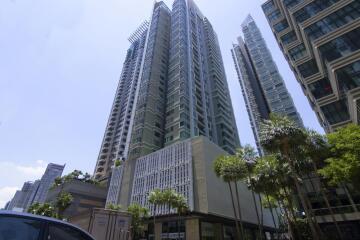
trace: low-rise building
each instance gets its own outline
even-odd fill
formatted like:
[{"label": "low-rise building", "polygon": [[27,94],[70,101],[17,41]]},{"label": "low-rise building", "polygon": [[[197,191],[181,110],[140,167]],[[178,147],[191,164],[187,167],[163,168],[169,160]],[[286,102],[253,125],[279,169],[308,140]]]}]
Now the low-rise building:
[{"label": "low-rise building", "polygon": [[[137,203],[149,209],[151,215],[157,215],[156,232],[155,239],[167,238],[177,236],[179,229],[181,236],[186,235],[186,239],[204,239],[211,236],[211,239],[228,239],[235,236],[234,217],[230,193],[228,185],[216,176],[213,169],[213,163],[216,158],[220,156],[228,153],[205,137],[201,136],[179,142],[137,159],[135,163],[134,175],[130,195],[130,201],[126,205],[127,197],[125,192],[120,193],[120,203],[124,206],[133,203]],[[159,206],[154,211],[154,206],[148,202],[148,195],[154,189],[166,189],[171,188],[185,196],[187,200],[189,208],[189,212],[186,217],[182,218],[180,226],[177,226],[178,220],[178,215],[175,209],[169,209],[165,206]],[[242,220],[248,235],[255,239],[255,235],[258,230],[255,206],[252,196],[245,183],[240,183],[238,189],[240,197]],[[262,209],[264,216],[263,223],[264,227],[264,231],[270,233],[274,227],[270,213],[267,209]],[[153,224],[150,220],[148,230],[148,234],[150,238],[154,237]],[[260,213],[260,203],[257,198],[256,204]],[[125,164],[125,173],[127,172],[126,163]]]},{"label": "low-rise building", "polygon": [[71,222],[71,218],[85,212],[91,212],[95,208],[104,208],[107,194],[107,188],[101,185],[83,182],[79,180],[72,180],[72,181],[64,183],[54,188],[50,189],[46,197],[46,202],[55,202],[58,196],[63,192],[69,193],[72,195],[73,199],[70,206],[63,212],[63,217],[67,219]]}]

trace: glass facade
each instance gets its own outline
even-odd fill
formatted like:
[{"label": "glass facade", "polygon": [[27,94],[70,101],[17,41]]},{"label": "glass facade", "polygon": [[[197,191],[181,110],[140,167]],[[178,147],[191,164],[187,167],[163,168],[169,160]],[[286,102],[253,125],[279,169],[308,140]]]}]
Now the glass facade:
[{"label": "glass facade", "polygon": [[299,10],[294,13],[295,20],[299,23],[301,23],[310,18],[314,16],[323,10],[329,7],[335,3],[339,1],[340,0],[315,0]]},{"label": "glass facade", "polygon": [[322,79],[317,81],[309,84],[308,87],[313,96],[317,99],[327,96],[333,93],[331,85],[329,80],[327,79],[329,78],[324,78]]},{"label": "glass facade", "polygon": [[298,69],[302,77],[305,78],[309,77],[319,72],[319,70],[316,61],[313,59],[312,59],[298,66]]},{"label": "glass facade", "polygon": [[336,124],[350,119],[349,113],[347,107],[347,101],[346,99],[342,99],[340,100],[321,107],[321,109],[325,117],[329,124]]},{"label": "glass facade", "polygon": [[290,32],[280,37],[281,41],[284,44],[282,45],[286,45],[295,41],[296,39],[297,41],[297,37],[294,31],[290,31]]},{"label": "glass facade", "polygon": [[242,93],[245,101],[255,140],[257,144],[259,153],[263,153],[259,144],[258,132],[260,131],[260,124],[263,119],[267,119],[270,113],[276,113],[288,116],[296,122],[299,126],[303,126],[302,120],[297,111],[290,95],[280,74],[268,48],[255,22],[249,15],[242,24],[242,31],[245,39],[238,38],[238,43],[233,46],[232,52],[235,65],[242,90]]},{"label": "glass facade", "polygon": [[296,61],[302,58],[306,55],[307,52],[306,51],[305,45],[303,43],[289,50],[289,54],[291,59],[294,61]]},{"label": "glass facade", "polygon": [[[272,11],[280,10],[290,25],[286,31],[290,31],[285,35],[280,35],[275,27],[276,23],[269,17],[270,13],[265,13],[269,24],[285,56],[321,125],[328,134],[349,123],[360,124],[360,102],[359,98],[360,90],[360,13],[360,0],[309,0],[305,1],[289,0],[272,0],[275,7]],[[351,216],[356,213],[356,205],[359,198],[356,193],[352,193],[354,201],[353,205],[344,192],[329,188],[331,198],[329,201],[335,213],[343,214],[344,218],[338,220],[344,239],[359,239],[359,217],[349,220]],[[323,199],[314,196],[320,196],[316,189],[311,190],[311,185],[308,190],[312,207],[315,211],[315,215],[330,219],[330,212],[325,207]],[[319,223],[328,239],[334,238],[336,231],[333,223],[324,223]],[[306,62],[300,60],[302,53],[302,44],[306,45]],[[296,42],[296,47],[290,50],[284,45]],[[296,40],[295,32],[299,38]]]},{"label": "glass facade", "polygon": [[274,28],[276,32],[280,32],[286,29],[289,25],[287,21],[288,20],[283,20],[278,23],[274,25]]},{"label": "glass facade", "polygon": [[324,62],[330,62],[342,57],[346,56],[355,51],[359,49],[360,49],[360,27],[349,32],[344,34],[337,38],[319,47],[319,51]]},{"label": "glass facade", "polygon": [[293,7],[297,5],[302,2],[304,1],[302,0],[284,0],[283,2],[286,7],[289,8]]},{"label": "glass facade", "polygon": [[127,157],[127,147],[129,146],[131,133],[131,125],[133,121],[133,113],[135,109],[135,96],[139,86],[138,81],[146,40],[148,23],[144,22],[133,35],[138,37],[131,38],[131,44],[127,52],[122,71],[117,88],[111,111],[110,112],[108,121],[99,153],[94,173],[96,179],[99,179],[108,177],[110,173],[115,160],[125,160]]},{"label": "glass facade", "polygon": [[276,8],[274,4],[273,0],[272,0],[270,1],[269,1],[262,6],[264,12],[267,14],[275,10]]},{"label": "glass facade", "polygon": [[358,60],[336,71],[335,73],[339,87],[339,88],[341,92],[345,92],[352,89],[360,86],[360,60]]},{"label": "glass facade", "polygon": [[272,22],[273,22],[281,18],[282,17],[281,13],[279,9],[276,10],[272,12],[272,13],[268,15],[268,19]]},{"label": "glass facade", "polygon": [[333,13],[325,17],[311,25],[304,30],[309,40],[314,40],[338,28],[343,26],[348,23],[353,21],[358,18],[359,18],[360,14],[360,1],[354,1],[349,4]]}]

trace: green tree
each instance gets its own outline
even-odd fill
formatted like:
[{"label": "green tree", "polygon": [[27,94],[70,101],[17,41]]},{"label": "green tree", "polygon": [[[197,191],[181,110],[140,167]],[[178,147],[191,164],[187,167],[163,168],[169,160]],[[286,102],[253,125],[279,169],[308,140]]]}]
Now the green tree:
[{"label": "green tree", "polygon": [[149,194],[149,195],[148,199],[149,203],[153,204],[154,209],[153,212],[154,213],[153,216],[154,234],[155,236],[155,229],[156,219],[156,215],[157,207],[162,204],[163,204],[163,194],[161,190],[159,189],[153,189]]},{"label": "green tree", "polygon": [[239,158],[240,161],[244,162],[247,168],[247,175],[243,175],[239,176],[243,182],[245,179],[248,183],[249,188],[251,191],[253,201],[258,224],[259,234],[259,238],[262,239],[263,237],[263,231],[262,227],[263,223],[263,210],[261,202],[262,202],[261,194],[257,194],[260,202],[260,206],[261,218],[259,215],[258,206],[256,198],[254,189],[252,185],[252,182],[250,181],[253,170],[253,168],[256,162],[257,158],[257,154],[253,147],[249,146],[251,145],[246,145],[242,148],[238,148],[235,155]]},{"label": "green tree", "polygon": [[107,209],[115,211],[119,211],[123,210],[123,207],[120,205],[110,203],[106,205],[106,209]]},{"label": "green tree", "polygon": [[178,193],[176,194],[175,195],[174,200],[172,206],[173,204],[173,208],[175,208],[177,212],[178,216],[177,226],[178,232],[178,237],[180,240],[180,231],[181,219],[181,215],[186,213],[187,212],[189,208],[188,207],[187,201],[184,195]]},{"label": "green tree", "polygon": [[69,193],[65,192],[61,192],[58,196],[55,203],[55,207],[57,211],[57,214],[59,218],[62,218],[64,212],[71,204],[73,200],[73,196]]},{"label": "green tree", "polygon": [[[221,156],[217,158],[214,162],[214,171],[217,176],[227,183],[230,191],[230,197],[231,197],[234,214],[237,233],[239,239],[245,237],[244,232],[240,202],[238,192],[237,182],[243,178],[243,176],[247,176],[247,167],[244,161],[241,161],[237,156],[233,155],[224,155],[226,156]],[[237,212],[234,201],[234,196],[231,184],[233,182],[235,186],[236,196],[239,214]],[[239,221],[240,223],[240,231],[239,228]]]},{"label": "green tree", "polygon": [[73,200],[73,198],[71,194],[66,192],[60,192],[54,203],[42,203],[44,204],[39,203],[35,203],[30,206],[27,211],[29,213],[38,215],[51,217],[61,219],[63,219],[63,214],[66,209],[70,206]]},{"label": "green tree", "polygon": [[117,167],[118,167],[122,165],[122,161],[118,159],[116,161],[115,159],[114,166]]},{"label": "green tree", "polygon": [[[171,208],[176,204],[176,200],[177,194],[175,190],[170,188],[169,188],[162,190],[162,198],[163,204],[167,206],[168,214],[169,214],[169,218],[168,222],[170,222],[170,220]],[[169,233],[169,226],[167,229],[167,233]]]},{"label": "green tree", "polygon": [[[339,239],[343,239],[342,233],[339,226],[334,213],[330,205],[329,200],[327,196],[327,190],[324,186],[323,180],[322,176],[319,176],[318,171],[318,166],[324,165],[324,160],[330,157],[331,153],[330,150],[330,146],[325,136],[320,134],[315,131],[311,130],[306,130],[306,141],[304,149],[304,155],[310,158],[311,160],[313,171],[311,174],[315,176],[318,181],[319,185],[320,194],[324,201],[326,206],[330,213],[330,215],[337,231]],[[318,195],[319,191],[316,189],[311,176],[308,177],[314,192]]]},{"label": "green tree", "polygon": [[328,180],[330,184],[336,185],[340,185],[345,182],[350,183],[358,190],[360,190],[360,126],[353,124],[348,124],[347,126],[340,128],[336,131],[327,135],[329,145],[330,145],[331,156],[325,160],[326,164],[323,168],[318,171],[323,176]]},{"label": "green tree", "polygon": [[60,186],[63,182],[61,177],[56,177],[54,181],[53,187],[54,186],[55,187],[56,186]]},{"label": "green tree", "polygon": [[129,205],[127,211],[131,214],[132,218],[131,227],[132,225],[132,235],[133,239],[139,239],[143,235],[145,227],[145,219],[148,218],[148,209],[136,203],[132,203],[134,204]]},{"label": "green tree", "polygon": [[85,183],[96,184],[96,185],[100,183],[97,180],[93,179],[89,173],[83,173],[82,171],[78,170],[74,170],[74,171],[62,177],[58,177],[56,178],[52,187],[53,188],[58,186],[62,186],[65,183],[70,182],[76,180],[76,181],[80,181]]},{"label": "green tree", "polygon": [[[288,224],[289,235],[294,239],[295,235],[293,225],[295,217],[294,208],[292,198],[289,187],[292,183],[291,178],[288,177],[290,173],[289,165],[285,163],[283,164],[281,160],[278,159],[282,157],[278,155],[267,155],[258,159],[253,169],[253,173],[251,179],[251,184],[254,191],[262,193],[267,197],[269,207],[270,209],[274,205],[274,201],[278,203],[277,205],[284,211],[284,215]],[[276,227],[276,222],[274,217],[272,211],[271,211],[274,224]],[[283,220],[278,218],[279,222]]]},{"label": "green tree", "polygon": [[28,212],[29,213],[42,216],[52,217],[54,218],[58,218],[57,212],[54,206],[49,203],[42,203],[44,204],[38,203],[34,203],[29,207]]},{"label": "green tree", "polygon": [[261,124],[260,137],[260,142],[266,152],[271,153],[280,153],[283,164],[289,164],[290,174],[295,186],[295,191],[299,197],[302,206],[305,212],[305,215],[308,221],[312,233],[312,237],[316,240],[320,239],[322,237],[322,233],[317,223],[307,197],[307,195],[303,192],[302,183],[302,176],[305,174],[304,171],[309,169],[309,165],[308,158],[304,158],[302,148],[306,142],[306,132],[293,121],[286,117],[274,115],[270,115],[270,120],[266,120]]}]

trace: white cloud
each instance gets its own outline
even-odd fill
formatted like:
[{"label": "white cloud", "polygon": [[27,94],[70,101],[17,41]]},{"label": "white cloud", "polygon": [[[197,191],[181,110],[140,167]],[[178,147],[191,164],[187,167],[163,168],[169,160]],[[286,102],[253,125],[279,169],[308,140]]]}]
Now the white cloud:
[{"label": "white cloud", "polygon": [[11,170],[12,175],[16,177],[16,174],[20,174],[31,178],[36,177],[41,177],[44,172],[46,168],[46,163],[42,160],[37,160],[34,165],[24,165],[11,162],[0,162],[0,169]]},{"label": "white cloud", "polygon": [[15,166],[16,170],[20,172],[21,173],[32,176],[40,176],[44,173],[45,169],[45,167],[39,166]]},{"label": "white cloud", "polygon": [[36,160],[36,163],[40,165],[46,164],[47,163],[43,160]]},{"label": "white cloud", "polygon": [[12,197],[19,188],[17,187],[0,187],[0,209],[4,207],[5,205]]},{"label": "white cloud", "polygon": [[0,170],[1,168],[0,177],[1,180],[0,185],[0,209],[5,205],[7,201],[11,200],[16,190],[21,189],[24,182],[29,181],[33,181],[41,178],[41,177],[45,171],[47,163],[42,160],[38,160],[31,164],[23,164],[12,162],[5,161],[1,162],[0,160]]}]

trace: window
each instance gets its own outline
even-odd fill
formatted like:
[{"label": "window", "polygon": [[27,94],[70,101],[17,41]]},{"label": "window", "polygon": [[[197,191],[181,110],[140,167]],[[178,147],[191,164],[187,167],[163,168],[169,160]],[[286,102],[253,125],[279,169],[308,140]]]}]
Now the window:
[{"label": "window", "polygon": [[315,82],[308,85],[309,89],[315,98],[318,99],[333,93],[332,88],[328,79],[329,78],[324,78],[320,80]]},{"label": "window", "polygon": [[265,14],[272,12],[275,8],[275,6],[273,0],[270,1],[266,3],[262,6],[264,13],[267,13]]},{"label": "window", "polygon": [[325,17],[311,25],[304,30],[310,40],[314,40],[340,27],[360,17],[360,1],[354,1],[335,12]]},{"label": "window", "polygon": [[285,6],[288,8],[290,8],[298,4],[304,0],[285,0],[283,1]]},{"label": "window", "polygon": [[287,20],[283,20],[273,26],[275,31],[278,32],[280,32],[287,28],[289,26]]},{"label": "window", "polygon": [[283,44],[286,45],[296,40],[297,39],[296,35],[294,31],[292,31],[286,34],[281,37],[280,38]]},{"label": "window", "polygon": [[57,224],[50,224],[49,227],[48,235],[47,240],[91,240],[91,239],[79,230],[78,230],[75,228],[69,226]]},{"label": "window", "polygon": [[30,219],[22,218],[7,216],[1,216],[0,219],[0,239],[9,240],[38,240],[40,237],[41,233],[41,229],[43,225],[40,221]]},{"label": "window", "polygon": [[359,49],[360,49],[360,27],[358,28],[353,30],[319,47],[319,51],[323,58],[325,62],[330,62],[339,58],[347,55]]},{"label": "window", "polygon": [[298,69],[303,78],[306,78],[312,75],[313,75],[319,71],[316,63],[315,60],[310,60],[298,66]]},{"label": "window", "polygon": [[213,223],[203,222],[201,222],[201,240],[214,240],[216,239],[215,234],[215,227]]},{"label": "window", "polygon": [[306,55],[306,51],[305,46],[304,44],[301,44],[289,50],[289,52],[290,58],[294,61],[298,60],[299,59],[300,59]]},{"label": "window", "polygon": [[322,107],[321,108],[322,111],[329,124],[334,124],[345,121],[349,119],[349,115],[347,107],[347,100],[345,99],[341,99],[341,100],[329,104]]},{"label": "window", "polygon": [[329,7],[335,3],[339,1],[340,0],[315,0],[296,12],[294,14],[295,20],[299,23],[301,23],[310,18],[314,16],[321,11]]},{"label": "window", "polygon": [[278,9],[276,10],[270,14],[268,16],[269,21],[272,22],[276,21],[277,20],[282,16],[280,10]]},{"label": "window", "polygon": [[357,61],[351,64],[336,71],[335,73],[339,85],[340,91],[346,91],[360,86],[360,60]]}]

